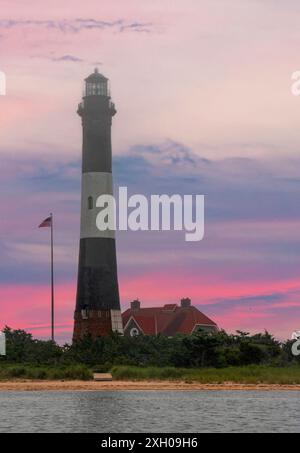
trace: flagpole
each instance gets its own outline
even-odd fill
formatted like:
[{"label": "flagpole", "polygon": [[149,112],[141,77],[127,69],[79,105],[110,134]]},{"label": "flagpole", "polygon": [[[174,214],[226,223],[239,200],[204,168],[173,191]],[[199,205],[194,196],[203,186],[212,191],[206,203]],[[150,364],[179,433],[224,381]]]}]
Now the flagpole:
[{"label": "flagpole", "polygon": [[51,338],[53,342],[55,341],[54,336],[54,278],[53,249],[53,215],[52,213],[50,214],[51,220]]}]

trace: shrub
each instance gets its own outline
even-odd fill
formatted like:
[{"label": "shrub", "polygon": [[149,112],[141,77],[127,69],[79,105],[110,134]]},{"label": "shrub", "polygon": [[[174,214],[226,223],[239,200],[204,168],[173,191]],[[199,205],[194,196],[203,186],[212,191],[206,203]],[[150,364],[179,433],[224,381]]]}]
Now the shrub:
[{"label": "shrub", "polygon": [[[75,378],[80,375],[89,378],[92,369],[99,372],[106,372],[116,365],[121,365],[133,367],[169,367],[170,369],[207,367],[222,368],[233,366],[252,365],[280,365],[289,366],[293,364],[300,364],[300,357],[296,358],[291,354],[291,341],[282,345],[278,342],[267,332],[251,336],[244,332],[239,332],[235,335],[229,335],[224,331],[213,333],[198,332],[190,336],[178,335],[172,338],[161,336],[145,336],[141,335],[133,338],[113,334],[95,339],[87,336],[80,341],[70,345],[60,346],[50,341],[34,340],[31,335],[21,330],[14,331],[6,326],[5,332],[7,339],[7,358],[0,361],[0,374],[2,364],[6,362],[18,364],[30,364],[34,366],[55,366],[56,370],[51,372],[55,378],[64,378],[64,371],[58,367],[70,367],[67,378]],[[75,364],[80,365],[84,368],[77,368],[71,371]],[[16,371],[21,378],[23,371]],[[39,376],[45,376],[41,371]]]}]

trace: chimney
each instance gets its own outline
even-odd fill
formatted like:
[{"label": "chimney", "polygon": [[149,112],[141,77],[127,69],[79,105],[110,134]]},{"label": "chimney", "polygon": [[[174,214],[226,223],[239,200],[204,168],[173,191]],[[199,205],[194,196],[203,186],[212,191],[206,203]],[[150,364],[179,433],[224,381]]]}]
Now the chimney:
[{"label": "chimney", "polygon": [[183,308],[187,308],[191,306],[191,299],[189,298],[185,298],[181,299],[181,307]]},{"label": "chimney", "polygon": [[131,310],[135,311],[140,309],[140,304],[141,304],[139,300],[138,299],[131,302]]}]

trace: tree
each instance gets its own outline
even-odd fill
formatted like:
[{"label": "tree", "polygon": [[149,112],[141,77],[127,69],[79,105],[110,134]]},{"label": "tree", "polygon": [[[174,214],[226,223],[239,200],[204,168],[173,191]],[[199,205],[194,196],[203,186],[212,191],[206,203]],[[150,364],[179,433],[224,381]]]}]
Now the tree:
[{"label": "tree", "polygon": [[63,353],[60,347],[55,343],[51,341],[45,341],[33,339],[32,335],[22,330],[13,330],[7,326],[3,330],[6,336],[7,356],[7,361],[13,362],[50,363],[54,363],[59,360]]}]

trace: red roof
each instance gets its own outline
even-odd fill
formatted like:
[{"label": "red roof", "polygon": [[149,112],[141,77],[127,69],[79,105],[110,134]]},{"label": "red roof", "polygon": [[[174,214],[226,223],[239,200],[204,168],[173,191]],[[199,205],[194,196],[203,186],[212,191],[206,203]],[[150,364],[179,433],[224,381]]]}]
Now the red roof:
[{"label": "red roof", "polygon": [[183,307],[179,306],[176,304],[168,304],[163,307],[143,308],[133,310],[131,309],[126,310],[122,315],[123,324],[125,328],[129,320],[132,318],[145,335],[153,335],[160,334],[168,336],[173,336],[177,334],[191,334],[196,325],[215,327],[217,329],[216,323],[214,322],[201,312],[195,306]]}]

